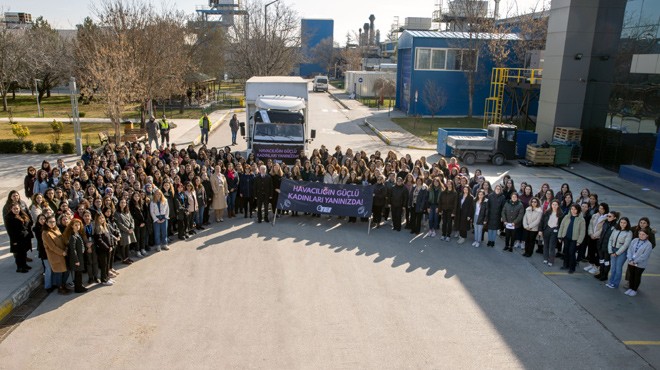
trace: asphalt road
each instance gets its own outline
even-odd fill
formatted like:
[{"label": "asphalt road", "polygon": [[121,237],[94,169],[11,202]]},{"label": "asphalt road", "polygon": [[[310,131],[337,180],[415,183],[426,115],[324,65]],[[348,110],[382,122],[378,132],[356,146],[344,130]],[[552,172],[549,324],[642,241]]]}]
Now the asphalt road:
[{"label": "asphalt road", "polygon": [[[577,368],[630,369],[651,368],[647,362],[625,345],[607,327],[606,320],[589,312],[578,301],[581,290],[566,292],[559,283],[543,275],[539,268],[518,254],[502,252],[500,248],[476,248],[412,236],[404,231],[397,233],[385,226],[368,234],[366,223],[348,224],[336,219],[293,218],[284,216],[273,226],[243,218],[227,219],[189,241],[173,243],[171,250],[160,252],[122,269],[113,287],[97,287],[82,295],[63,296],[52,294],[0,344],[0,369],[81,368],[144,369],[212,368],[324,369],[465,368]],[[356,124],[366,112],[344,111],[324,94],[311,94],[311,118],[319,134],[313,146],[325,145],[386,150],[380,142]],[[231,141],[226,123],[211,136],[210,145],[226,145]],[[630,299],[618,293],[621,297],[601,299]]]}]

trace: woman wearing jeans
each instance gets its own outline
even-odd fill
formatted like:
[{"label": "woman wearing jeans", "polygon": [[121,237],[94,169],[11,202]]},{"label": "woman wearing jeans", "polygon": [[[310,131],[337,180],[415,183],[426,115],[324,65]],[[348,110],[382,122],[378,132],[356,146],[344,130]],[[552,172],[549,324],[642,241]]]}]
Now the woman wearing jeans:
[{"label": "woman wearing jeans", "polygon": [[641,276],[647,265],[648,260],[653,248],[652,244],[648,239],[651,231],[647,229],[640,229],[638,232],[638,238],[632,240],[627,252],[628,264],[628,268],[630,272],[630,288],[625,293],[626,295],[633,296],[637,295],[637,291],[641,282]]},{"label": "woman wearing jeans", "polygon": [[158,252],[162,249],[169,250],[167,243],[167,227],[169,216],[169,209],[167,201],[160,190],[156,190],[150,205],[150,212],[153,220],[154,236],[154,241]]},{"label": "woman wearing jeans", "polygon": [[543,238],[543,263],[551,267],[554,263],[556,246],[557,248],[559,226],[564,216],[560,208],[558,199],[552,200],[548,209],[543,215],[539,227],[539,233]]},{"label": "woman wearing jeans", "polygon": [[609,281],[606,286],[613,289],[618,287],[622,276],[622,270],[627,258],[627,250],[632,240],[632,233],[630,223],[628,217],[622,217],[612,233],[609,240],[608,247],[608,253],[610,254],[611,264],[611,272]]},{"label": "woman wearing jeans", "polygon": [[57,225],[56,218],[52,215],[47,217],[46,224],[44,227],[42,235],[44,245],[53,274],[52,273],[53,286],[58,286],[58,293],[63,294],[67,294],[71,291],[65,285],[68,275],[66,264],[67,247],[63,240],[62,235]]},{"label": "woman wearing jeans", "polygon": [[562,268],[563,270],[568,269],[568,273],[570,274],[574,273],[577,262],[576,260],[577,246],[582,243],[586,235],[586,224],[584,219],[581,215],[581,207],[576,204],[572,204],[569,209],[569,214],[562,219],[558,235],[558,240],[564,242],[564,262]]},{"label": "woman wearing jeans", "polygon": [[435,177],[429,189],[428,207],[429,226],[429,230],[426,236],[435,237],[439,227],[440,210],[439,207],[441,195],[444,187],[439,177]]},{"label": "woman wearing jeans", "polygon": [[477,193],[475,202],[474,207],[474,233],[475,241],[472,245],[479,248],[482,241],[484,225],[487,224],[489,211],[489,206],[488,201],[485,197],[485,191],[480,189]]}]

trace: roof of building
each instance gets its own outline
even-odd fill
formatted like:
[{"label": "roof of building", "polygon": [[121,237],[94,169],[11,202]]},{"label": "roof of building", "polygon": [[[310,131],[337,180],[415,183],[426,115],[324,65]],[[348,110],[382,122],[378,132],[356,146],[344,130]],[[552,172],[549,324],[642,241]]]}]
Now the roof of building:
[{"label": "roof of building", "polygon": [[451,31],[414,31],[406,30],[403,34],[408,33],[411,37],[430,38],[459,39],[493,39],[516,40],[520,40],[520,38],[517,34],[511,33],[506,34],[484,33],[457,32]]}]

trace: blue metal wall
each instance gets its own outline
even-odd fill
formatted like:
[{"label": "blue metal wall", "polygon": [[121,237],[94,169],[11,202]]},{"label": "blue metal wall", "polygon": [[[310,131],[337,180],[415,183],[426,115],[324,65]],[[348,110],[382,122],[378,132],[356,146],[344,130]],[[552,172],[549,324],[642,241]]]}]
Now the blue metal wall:
[{"label": "blue metal wall", "polygon": [[[446,107],[438,114],[442,116],[466,116],[468,112],[469,101],[468,92],[468,75],[461,71],[440,71],[414,70],[415,49],[419,47],[446,48],[457,48],[461,40],[437,38],[413,37],[404,33],[399,41],[399,55],[397,77],[398,82],[396,107],[404,113],[410,114],[431,115],[424,104],[422,97],[424,92],[426,81],[433,80],[444,89],[447,99]],[[485,99],[489,96],[491,71],[494,65],[485,46],[479,52],[477,72],[475,76],[475,89],[473,97],[473,116],[483,116]],[[409,83],[409,91],[404,91],[404,83]],[[414,97],[416,90],[418,94],[418,102],[414,103]]]},{"label": "blue metal wall", "polygon": [[[329,38],[331,42],[333,41],[334,25],[334,21],[329,19],[301,19],[301,44],[303,55],[309,58],[313,57],[310,52],[322,41]],[[300,75],[304,77],[327,73],[322,67],[314,63],[301,63],[300,68]]]}]

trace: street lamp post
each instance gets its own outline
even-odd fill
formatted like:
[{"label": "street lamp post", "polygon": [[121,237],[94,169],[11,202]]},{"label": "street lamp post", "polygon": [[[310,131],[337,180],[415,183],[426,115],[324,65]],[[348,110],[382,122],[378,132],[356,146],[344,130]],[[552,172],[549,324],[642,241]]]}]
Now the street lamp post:
[{"label": "street lamp post", "polygon": [[74,129],[75,146],[77,155],[79,156],[82,155],[82,147],[81,128],[79,116],[77,94],[76,81],[74,77],[70,77],[70,90],[72,110],[72,117]]},{"label": "street lamp post", "polygon": [[280,1],[281,0],[275,0],[265,4],[264,9],[264,36],[266,39],[267,41],[267,8],[271,5]]},{"label": "street lamp post", "polygon": [[38,117],[41,117],[41,112],[39,96],[38,81],[41,81],[38,79],[34,79],[36,96],[37,101],[38,113]]}]

